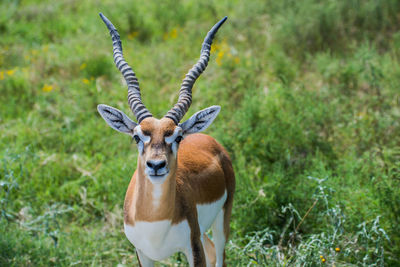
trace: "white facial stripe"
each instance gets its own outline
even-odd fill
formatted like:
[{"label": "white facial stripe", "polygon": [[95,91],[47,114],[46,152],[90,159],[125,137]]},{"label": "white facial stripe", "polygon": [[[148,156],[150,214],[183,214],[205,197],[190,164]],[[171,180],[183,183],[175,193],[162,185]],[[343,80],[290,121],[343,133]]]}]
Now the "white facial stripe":
[{"label": "white facial stripe", "polygon": [[174,131],[174,132],[171,136],[165,137],[165,140],[167,144],[170,144],[174,142],[177,137],[177,136],[182,135],[182,128],[178,126],[177,126]]},{"label": "white facial stripe", "polygon": [[150,136],[148,136],[144,135],[141,129],[140,125],[138,125],[134,128],[134,132],[133,135],[137,135],[138,136],[140,140],[137,144],[138,150],[140,155],[141,153],[142,155],[144,148],[144,143],[146,143],[150,142]]},{"label": "white facial stripe", "polygon": [[134,134],[137,134],[139,136],[140,140],[144,142],[144,143],[148,143],[150,141],[151,137],[149,136],[144,135],[141,129],[140,125],[136,126],[134,130]]}]

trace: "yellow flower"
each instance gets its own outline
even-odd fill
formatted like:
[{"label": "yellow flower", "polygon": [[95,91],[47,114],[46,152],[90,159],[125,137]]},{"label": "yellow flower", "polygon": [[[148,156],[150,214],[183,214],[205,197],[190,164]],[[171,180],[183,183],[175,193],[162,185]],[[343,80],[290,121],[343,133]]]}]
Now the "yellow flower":
[{"label": "yellow flower", "polygon": [[216,62],[220,67],[222,64],[222,59],[225,57],[232,59],[233,58],[233,62],[237,64],[241,61],[240,60],[238,57],[233,57],[232,54],[230,52],[230,48],[226,40],[222,40],[221,42],[216,42],[211,48],[211,52],[217,52]]},{"label": "yellow flower", "polygon": [[235,58],[234,56],[234,62],[235,64],[239,64],[240,62],[240,58],[236,56]]},{"label": "yellow flower", "polygon": [[137,35],[138,37],[139,32],[137,31],[135,31],[128,34],[128,39],[131,40],[135,38]]},{"label": "yellow flower", "polygon": [[177,38],[178,32],[176,28],[172,29],[172,31],[170,33],[170,37],[173,39]]},{"label": "yellow flower", "polygon": [[45,84],[42,89],[42,91],[47,92],[51,92],[54,88],[54,86],[52,85]]},{"label": "yellow flower", "polygon": [[80,66],[80,70],[82,70],[86,68],[87,64],[86,63],[82,63]]},{"label": "yellow flower", "polygon": [[216,43],[212,44],[211,49],[211,53],[212,53],[220,49],[220,45],[217,41]]},{"label": "yellow flower", "polygon": [[7,75],[12,76],[13,76],[16,70],[14,69],[10,70],[7,70],[6,73]]},{"label": "yellow flower", "polygon": [[336,247],[335,250],[336,252],[340,252],[340,248],[338,247]]},{"label": "yellow flower", "polygon": [[0,71],[0,80],[3,80],[4,78],[4,71]]},{"label": "yellow flower", "polygon": [[82,82],[85,84],[89,84],[91,82],[87,79],[85,78],[81,80],[83,81]]},{"label": "yellow flower", "polygon": [[325,260],[327,259],[323,258],[321,260],[323,263],[327,261]]},{"label": "yellow flower", "polygon": [[321,254],[320,257],[322,260],[324,258]]},{"label": "yellow flower", "polygon": [[225,52],[223,51],[219,51],[217,55],[216,62],[218,66],[221,66],[222,64],[222,59],[224,56]]},{"label": "yellow flower", "polygon": [[173,39],[177,38],[178,34],[178,30],[175,28],[174,28],[169,32],[167,32],[163,34],[163,40]]}]

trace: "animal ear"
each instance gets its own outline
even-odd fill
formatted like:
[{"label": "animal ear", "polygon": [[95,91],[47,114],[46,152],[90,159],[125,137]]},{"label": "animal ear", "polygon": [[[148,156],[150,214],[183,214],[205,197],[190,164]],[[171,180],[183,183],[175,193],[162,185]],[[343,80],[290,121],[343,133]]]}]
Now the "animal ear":
[{"label": "animal ear", "polygon": [[199,111],[192,116],[186,121],[178,125],[182,128],[183,132],[183,135],[186,135],[195,133],[200,132],[206,129],[212,123],[219,113],[220,109],[221,109],[220,106],[212,106],[200,111]]},{"label": "animal ear", "polygon": [[97,106],[98,111],[102,117],[110,127],[118,131],[132,136],[134,128],[138,125],[133,121],[125,114],[121,111],[115,108],[102,104],[101,104]]}]

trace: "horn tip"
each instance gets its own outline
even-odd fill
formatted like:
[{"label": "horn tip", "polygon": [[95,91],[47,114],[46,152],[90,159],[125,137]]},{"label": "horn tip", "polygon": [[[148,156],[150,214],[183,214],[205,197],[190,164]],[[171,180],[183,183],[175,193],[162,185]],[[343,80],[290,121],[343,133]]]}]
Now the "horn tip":
[{"label": "horn tip", "polygon": [[104,23],[108,24],[108,20],[107,17],[104,16],[103,13],[100,12],[99,15],[101,19],[102,19]]},{"label": "horn tip", "polygon": [[109,19],[100,12],[99,15],[107,27],[110,31],[115,30],[116,30],[114,26]]},{"label": "horn tip", "polygon": [[218,26],[217,25],[218,29],[223,23],[224,25],[224,23],[228,18],[228,16],[226,16],[220,20],[217,24]]}]

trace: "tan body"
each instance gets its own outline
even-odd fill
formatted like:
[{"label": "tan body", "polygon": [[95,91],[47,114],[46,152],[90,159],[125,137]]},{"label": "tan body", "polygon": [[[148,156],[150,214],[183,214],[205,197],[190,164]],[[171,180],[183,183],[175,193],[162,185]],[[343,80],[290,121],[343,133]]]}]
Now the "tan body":
[{"label": "tan body", "polygon": [[[186,137],[179,146],[176,163],[176,172],[171,172],[166,181],[161,185],[162,191],[160,198],[155,201],[152,193],[155,187],[145,175],[139,158],[138,167],[131,180],[126,195],[124,207],[124,220],[126,225],[134,226],[136,222],[152,222],[170,220],[173,226],[185,220],[187,221],[190,228],[190,245],[194,251],[193,256],[193,266],[205,266],[206,260],[204,252],[209,259],[208,261],[213,265],[215,252],[212,243],[208,238],[203,236],[206,240],[206,248],[202,249],[201,240],[201,235],[206,229],[200,230],[196,205],[215,203],[226,194],[226,199],[222,206],[224,218],[223,230],[226,242],[229,235],[229,222],[232,208],[235,180],[231,162],[225,149],[211,137],[203,134],[194,134]],[[181,238],[186,238],[183,233]],[[216,218],[210,218],[213,222]],[[142,129],[146,128],[142,125]]]}]

